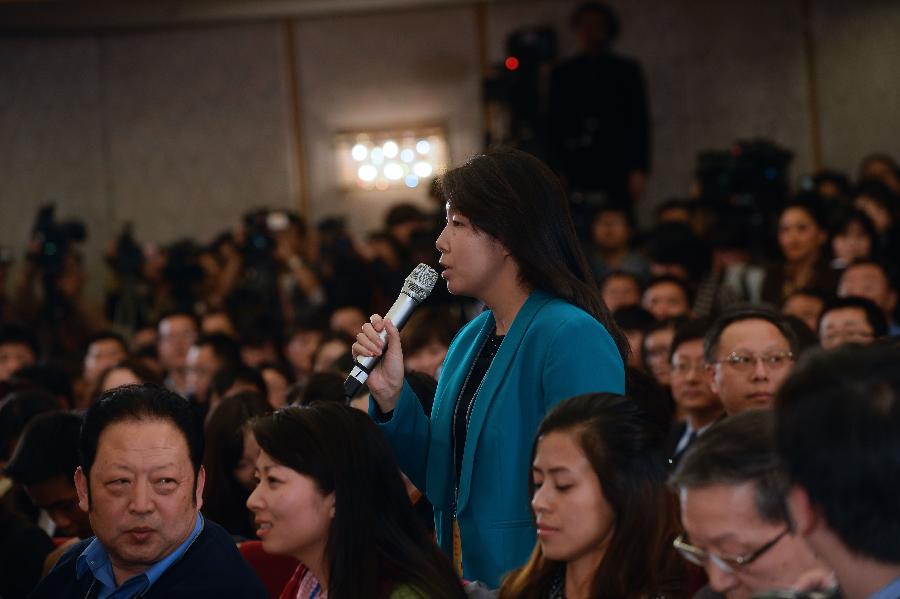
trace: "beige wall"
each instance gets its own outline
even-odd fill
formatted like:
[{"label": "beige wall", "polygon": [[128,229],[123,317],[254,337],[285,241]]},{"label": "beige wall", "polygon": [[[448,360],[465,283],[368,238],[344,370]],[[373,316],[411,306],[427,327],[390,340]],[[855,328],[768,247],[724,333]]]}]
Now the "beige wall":
[{"label": "beige wall", "polygon": [[[424,192],[345,194],[336,188],[333,149],[335,132],[419,123],[441,123],[448,132],[452,163],[458,164],[481,147],[482,137],[477,12],[473,6],[452,6],[299,18],[289,21],[294,33],[300,147],[296,147],[285,21],[249,21],[69,35],[24,35],[0,39],[0,242],[22,248],[37,204],[56,198],[63,216],[80,215],[91,227],[92,241],[86,248],[95,283],[101,280],[100,248],[127,220],[134,220],[139,238],[166,242],[188,235],[207,241],[214,233],[236,223],[239,215],[254,205],[298,206],[300,185],[296,165],[298,148],[303,151],[311,218],[345,212],[357,233],[378,228],[386,206],[398,198],[424,202]],[[625,30],[618,50],[643,62],[649,91],[654,131],[654,167],[647,203],[687,192],[697,151],[728,146],[738,138],[768,137],[794,150],[793,179],[812,169],[809,98],[801,0],[617,0]],[[900,4],[889,1],[811,0],[824,163],[851,171],[865,152],[879,150],[899,155],[900,105]],[[488,61],[501,60],[505,36],[517,27],[548,22],[560,28],[563,55],[574,51],[565,25],[574,1],[522,1],[484,6]]]}]

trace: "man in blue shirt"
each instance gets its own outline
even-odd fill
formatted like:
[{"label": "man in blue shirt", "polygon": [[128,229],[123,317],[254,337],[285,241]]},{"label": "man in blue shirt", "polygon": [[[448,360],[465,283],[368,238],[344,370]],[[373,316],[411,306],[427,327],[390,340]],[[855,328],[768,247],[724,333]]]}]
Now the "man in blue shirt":
[{"label": "man in blue shirt", "polygon": [[87,511],[96,536],[73,546],[35,590],[31,597],[89,597],[97,599],[143,597],[267,597],[264,587],[241,557],[227,531],[200,516],[205,473],[202,467],[203,441],[191,405],[178,395],[155,385],[135,385],[113,389],[87,410],[80,437],[81,465],[74,474],[80,508]]},{"label": "man in blue shirt", "polygon": [[827,352],[815,353],[800,362],[779,392],[775,407],[778,450],[791,483],[788,501],[795,529],[834,571],[845,599],[900,599],[900,428],[900,350],[885,343],[862,347],[846,345]]}]

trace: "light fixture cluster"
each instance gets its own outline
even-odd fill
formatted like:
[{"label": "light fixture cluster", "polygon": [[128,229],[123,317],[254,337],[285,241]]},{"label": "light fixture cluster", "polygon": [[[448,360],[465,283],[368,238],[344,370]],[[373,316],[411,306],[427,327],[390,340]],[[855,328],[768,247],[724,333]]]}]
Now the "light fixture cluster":
[{"label": "light fixture cluster", "polygon": [[415,189],[429,182],[438,172],[446,167],[447,147],[442,129],[432,127],[397,131],[346,133],[338,135],[337,151],[341,174],[341,184],[345,189],[384,190],[403,188]]}]

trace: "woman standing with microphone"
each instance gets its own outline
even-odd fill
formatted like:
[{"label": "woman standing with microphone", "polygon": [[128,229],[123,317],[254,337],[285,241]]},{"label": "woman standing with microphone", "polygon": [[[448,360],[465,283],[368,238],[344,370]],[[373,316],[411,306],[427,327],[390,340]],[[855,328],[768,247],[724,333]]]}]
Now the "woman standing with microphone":
[{"label": "woman standing with microphone", "polygon": [[[564,193],[555,175],[538,159],[514,149],[479,155],[443,176],[441,183],[447,206],[447,223],[436,243],[449,292],[480,299],[488,308],[459,332],[447,352],[430,419],[405,381],[400,337],[395,325],[376,314],[364,325],[352,349],[355,359],[385,355],[367,378],[371,394],[370,411],[392,446],[402,470],[434,505],[437,540],[466,578],[496,587],[504,573],[525,563],[536,539],[529,498],[529,476],[533,438],[546,411],[565,398],[589,392],[624,393],[624,365],[628,346],[601,299],[575,234]],[[387,330],[386,347],[377,334]]]}]

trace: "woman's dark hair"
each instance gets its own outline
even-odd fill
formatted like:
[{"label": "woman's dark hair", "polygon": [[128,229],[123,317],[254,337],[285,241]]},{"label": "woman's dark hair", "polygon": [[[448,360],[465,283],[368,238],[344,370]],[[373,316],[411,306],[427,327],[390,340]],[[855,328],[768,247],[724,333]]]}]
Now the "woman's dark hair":
[{"label": "woman's dark hair", "polygon": [[103,395],[103,389],[109,376],[113,371],[122,369],[131,371],[142,383],[162,384],[163,380],[140,360],[136,358],[127,358],[113,366],[104,369],[97,378],[96,387],[96,391],[93,400],[96,401]]},{"label": "woman's dark hair", "polygon": [[829,229],[829,238],[832,242],[835,236],[845,234],[851,225],[855,223],[861,226],[870,240],[871,244],[871,248],[869,258],[874,258],[878,248],[880,237],[875,225],[867,213],[857,208],[851,207],[844,207],[833,215]]},{"label": "woman's dark hair", "polygon": [[442,193],[448,204],[468,218],[475,227],[498,240],[510,253],[518,265],[522,282],[530,287],[551,293],[583,309],[597,319],[607,330],[615,342],[624,362],[628,361],[629,347],[626,337],[618,328],[603,301],[576,235],[565,193],[556,175],[540,160],[520,150],[505,149],[474,156],[464,165],[449,171],[441,178]]},{"label": "woman's dark hair", "polygon": [[343,386],[343,377],[335,372],[321,372],[311,374],[307,383],[300,393],[296,403],[302,406],[310,405],[314,402],[322,401],[340,403],[346,402]]},{"label": "woman's dark hair", "polygon": [[230,534],[246,538],[255,538],[254,529],[246,503],[251,492],[236,480],[233,473],[240,462],[244,451],[244,432],[251,419],[268,414],[271,410],[264,396],[252,391],[245,391],[226,397],[212,414],[205,426],[206,445],[203,460],[206,476],[202,512],[209,518],[224,527]]},{"label": "woman's dark hair", "polygon": [[780,222],[783,215],[790,209],[799,209],[805,211],[813,220],[818,227],[824,231],[828,231],[828,211],[824,200],[816,194],[812,192],[807,192],[798,195],[784,204],[779,212],[778,218],[776,222]]},{"label": "woman's dark hair", "polygon": [[59,400],[46,390],[39,388],[25,388],[9,393],[0,400],[0,460],[7,461],[12,454],[15,448],[17,440],[28,423],[37,416],[46,412],[62,410]]},{"label": "woman's dark hair", "polygon": [[417,519],[404,487],[393,453],[382,434],[367,415],[351,407],[330,402],[320,402],[307,406],[289,406],[253,422],[252,429],[262,450],[278,463],[313,479],[322,494],[335,494],[335,515],[330,527],[326,558],[329,564],[328,594],[331,599],[365,599],[388,596],[395,584],[407,584],[422,596],[436,599],[465,597],[462,587],[448,560],[428,536]]},{"label": "woman's dark hair", "polygon": [[[603,494],[615,515],[614,530],[603,559],[593,578],[590,597],[626,599],[663,595],[670,598],[687,596],[687,568],[670,545],[679,532],[676,502],[666,487],[667,468],[662,449],[663,433],[639,403],[627,397],[608,393],[595,393],[575,397],[562,402],[549,412],[540,426],[533,450],[534,455],[541,437],[553,432],[571,433],[583,451],[599,480]],[[527,565],[507,576],[500,590],[499,598],[534,599],[546,597],[550,585],[564,567],[563,563],[544,558],[538,543]]]}]

